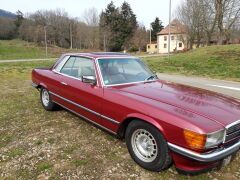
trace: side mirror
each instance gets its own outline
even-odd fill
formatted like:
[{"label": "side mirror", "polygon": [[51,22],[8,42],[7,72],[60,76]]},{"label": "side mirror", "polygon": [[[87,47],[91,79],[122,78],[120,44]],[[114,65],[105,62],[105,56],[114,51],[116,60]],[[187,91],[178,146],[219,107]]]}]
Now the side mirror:
[{"label": "side mirror", "polygon": [[91,84],[92,85],[96,85],[97,83],[97,81],[95,76],[82,76],[82,82]]}]

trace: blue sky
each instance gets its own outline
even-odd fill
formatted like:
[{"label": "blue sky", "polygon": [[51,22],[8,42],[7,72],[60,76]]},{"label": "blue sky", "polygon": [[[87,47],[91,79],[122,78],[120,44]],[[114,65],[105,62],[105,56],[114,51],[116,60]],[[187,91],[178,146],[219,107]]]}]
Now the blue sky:
[{"label": "blue sky", "polygon": [[[56,8],[64,9],[72,17],[81,17],[84,12],[84,10],[93,7],[97,8],[100,13],[107,5],[112,0],[1,0],[0,4],[0,8],[8,11],[15,12],[18,10],[22,11],[24,13],[29,13],[33,12],[37,10],[48,9],[58,9]],[[165,27],[168,22],[168,14],[169,0],[126,0],[131,6],[134,12],[137,16],[137,20],[148,28],[151,21],[152,22],[157,16],[163,21]],[[182,0],[172,0],[172,5],[173,13],[179,3],[180,4]],[[114,4],[117,6],[121,5],[125,0],[113,0]]]}]

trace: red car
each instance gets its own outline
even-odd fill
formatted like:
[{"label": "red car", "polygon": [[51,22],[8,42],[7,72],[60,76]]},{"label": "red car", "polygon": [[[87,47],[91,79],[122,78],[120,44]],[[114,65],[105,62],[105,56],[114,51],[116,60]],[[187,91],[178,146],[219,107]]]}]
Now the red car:
[{"label": "red car", "polygon": [[58,105],[79,116],[107,131],[121,138],[126,140],[127,147],[131,156],[135,162],[144,168],[153,171],[160,171],[166,169],[173,163],[179,172],[192,173],[201,172],[210,169],[228,164],[240,149],[240,101],[236,99],[208,91],[187,86],[159,80],[140,59],[125,54],[117,53],[81,53],[79,54],[66,54],[60,57],[54,65],[50,68],[37,68],[32,71],[32,78],[33,86],[40,90],[40,96],[43,107],[48,111],[52,110]]}]

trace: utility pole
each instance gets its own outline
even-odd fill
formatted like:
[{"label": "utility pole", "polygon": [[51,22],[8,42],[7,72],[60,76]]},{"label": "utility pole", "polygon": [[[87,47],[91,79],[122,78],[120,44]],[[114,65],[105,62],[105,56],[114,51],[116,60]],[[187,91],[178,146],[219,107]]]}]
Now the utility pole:
[{"label": "utility pole", "polygon": [[150,23],[150,46],[151,44],[151,31],[152,27]]},{"label": "utility pole", "polygon": [[72,40],[73,42],[72,35],[72,26],[70,22],[70,49],[72,49],[73,45]]},{"label": "utility pole", "polygon": [[171,40],[170,42],[171,30],[171,0],[169,0],[169,27],[168,31],[169,29],[168,38],[168,56],[170,59],[170,44]]},{"label": "utility pole", "polygon": [[104,37],[103,41],[105,42],[103,42],[104,48],[104,52],[106,52],[106,35],[104,33]]},{"label": "utility pole", "polygon": [[47,40],[47,26],[44,26],[45,42],[45,54],[47,60],[48,53]]},{"label": "utility pole", "polygon": [[80,51],[82,48],[82,38],[80,36]]}]

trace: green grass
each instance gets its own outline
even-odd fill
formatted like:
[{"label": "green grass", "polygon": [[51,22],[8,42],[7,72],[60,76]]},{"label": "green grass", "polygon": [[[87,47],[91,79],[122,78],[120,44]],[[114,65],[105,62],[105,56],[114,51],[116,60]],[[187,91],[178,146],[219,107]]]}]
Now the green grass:
[{"label": "green grass", "polygon": [[[36,67],[52,66],[53,61],[39,61],[37,62],[11,63],[0,63],[0,98],[0,137],[0,171],[2,179],[44,179],[49,177],[51,179],[73,179],[77,176],[82,179],[179,179],[190,179],[190,177],[178,174],[173,166],[169,169],[159,173],[147,171],[137,165],[131,158],[123,141],[114,138],[107,133],[100,130],[70,113],[64,110],[52,112],[48,112],[43,109],[39,100],[39,92],[31,87],[31,70]],[[219,171],[213,171],[192,177],[192,179],[240,179],[240,170],[239,166],[240,160],[239,154],[231,164]]]},{"label": "green grass", "polygon": [[[43,47],[41,47],[33,43],[28,43],[28,42],[16,39],[14,40],[0,40],[0,60],[17,59],[37,59],[44,58],[46,57],[45,52],[45,48]],[[49,48],[48,58],[49,57],[56,57],[59,55],[58,51],[62,49],[58,48]]]},{"label": "green grass", "polygon": [[52,168],[53,165],[51,163],[47,162],[43,162],[37,165],[37,170],[40,171],[44,171]]},{"label": "green grass", "polygon": [[165,73],[180,74],[207,77],[222,79],[227,79],[231,80],[240,81],[240,45],[227,45],[225,46],[213,46],[196,49],[190,51],[185,53],[181,53],[170,56],[170,60],[168,57],[155,57],[143,58],[147,63],[155,72]]}]

